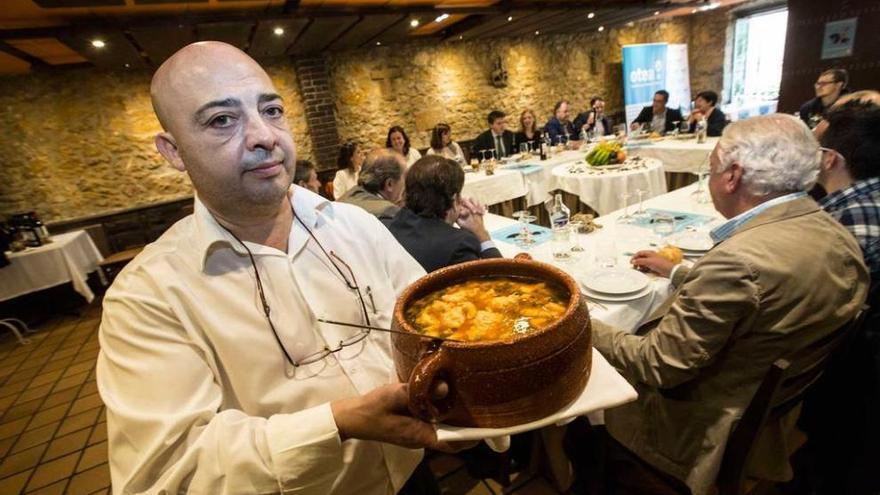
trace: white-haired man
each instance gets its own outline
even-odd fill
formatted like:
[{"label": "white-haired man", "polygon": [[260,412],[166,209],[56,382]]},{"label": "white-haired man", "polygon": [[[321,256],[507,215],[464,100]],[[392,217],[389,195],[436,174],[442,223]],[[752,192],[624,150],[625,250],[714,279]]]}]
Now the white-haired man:
[{"label": "white-haired man", "polygon": [[[777,114],[740,121],[727,127],[711,156],[709,187],[715,208],[729,220],[711,232],[717,244],[690,269],[663,261],[653,252],[637,252],[632,263],[671,278],[676,290],[671,305],[657,327],[644,335],[634,335],[594,322],[594,345],[613,365],[622,371],[640,392],[638,401],[606,412],[607,429],[613,439],[610,455],[612,473],[622,486],[618,493],[711,493],[730,432],[749,403],[772,362],[837,330],[855,315],[865,299],[868,277],[858,245],[848,232],[804,194],[815,180],[819,164],[818,144],[806,126],[795,117]],[[759,442],[753,475],[766,479],[790,478],[782,424],[772,424]]]}]

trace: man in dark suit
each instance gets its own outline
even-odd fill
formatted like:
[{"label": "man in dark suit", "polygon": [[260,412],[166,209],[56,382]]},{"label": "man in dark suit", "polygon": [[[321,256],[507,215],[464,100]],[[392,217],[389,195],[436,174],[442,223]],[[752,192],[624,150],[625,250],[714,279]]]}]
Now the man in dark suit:
[{"label": "man in dark suit", "polygon": [[392,234],[413,258],[428,272],[453,264],[485,258],[500,258],[501,254],[492,241],[483,223],[484,208],[478,202],[460,198],[464,182],[464,173],[461,166],[453,161],[438,155],[428,155],[418,160],[407,172],[405,184],[405,207],[391,220],[385,222]]},{"label": "man in dark suit", "polygon": [[610,135],[612,132],[611,123],[604,113],[605,107],[605,102],[603,98],[596,96],[590,99],[590,109],[577,115],[573,124],[574,130],[580,135],[581,131],[585,130],[589,135],[598,129],[600,135]]},{"label": "man in dark suit", "polygon": [[514,146],[514,134],[510,131],[506,130],[506,114],[498,110],[494,110],[488,114],[487,120],[490,126],[490,128],[478,136],[474,141],[472,145],[471,156],[482,157],[480,153],[482,150],[495,149],[497,158],[502,158],[516,153]]},{"label": "man in dark suit", "polygon": [[652,105],[643,108],[636,119],[632,123],[631,128],[634,130],[643,124],[648,124],[650,130],[659,134],[663,134],[674,129],[676,125],[675,122],[679,122],[683,121],[680,109],[671,109],[666,106],[669,99],[669,93],[665,90],[660,90],[654,93]]}]

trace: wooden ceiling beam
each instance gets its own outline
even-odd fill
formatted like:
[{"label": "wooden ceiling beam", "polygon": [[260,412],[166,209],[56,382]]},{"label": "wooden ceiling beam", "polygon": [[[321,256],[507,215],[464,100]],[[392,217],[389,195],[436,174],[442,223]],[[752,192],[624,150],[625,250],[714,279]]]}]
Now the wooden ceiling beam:
[{"label": "wooden ceiling beam", "polygon": [[1,40],[0,41],[0,51],[1,51],[20,59],[30,64],[34,67],[47,67],[51,65],[41,59],[25,52]]}]

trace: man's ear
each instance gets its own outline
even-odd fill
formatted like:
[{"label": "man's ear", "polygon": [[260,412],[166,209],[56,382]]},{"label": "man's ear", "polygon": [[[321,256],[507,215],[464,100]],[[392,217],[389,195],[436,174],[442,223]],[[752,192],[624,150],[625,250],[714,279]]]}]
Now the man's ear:
[{"label": "man's ear", "polygon": [[169,132],[162,132],[157,134],[154,140],[157,149],[170,165],[181,172],[186,171],[185,165],[181,157],[174,137]]},{"label": "man's ear", "polygon": [[734,162],[728,169],[724,174],[730,173],[729,178],[725,178],[724,187],[728,193],[733,193],[743,186],[742,181],[744,170],[738,163]]}]

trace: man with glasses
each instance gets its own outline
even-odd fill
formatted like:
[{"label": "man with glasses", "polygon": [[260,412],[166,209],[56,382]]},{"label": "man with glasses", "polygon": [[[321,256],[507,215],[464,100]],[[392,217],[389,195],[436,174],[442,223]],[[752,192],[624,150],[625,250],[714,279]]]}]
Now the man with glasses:
[{"label": "man with glasses", "polygon": [[115,493],[332,493],[389,494],[413,489],[407,482],[422,457],[421,448],[450,449],[438,440],[432,425],[412,418],[407,411],[407,388],[395,382],[388,334],[362,327],[389,328],[397,293],[425,273],[374,216],[354,206],[330,202],[291,183],[295,151],[283,100],[262,68],[238,48],[219,42],[201,42],[184,47],[159,67],[151,84],[152,103],[163,129],[155,138],[158,150],[174,168],[188,173],[196,192],[194,214],[177,223],[129,264],[106,294],[100,334],[101,350],[97,366],[98,389],[107,408],[110,470]]},{"label": "man with glasses", "polygon": [[848,73],[842,69],[829,69],[822,73],[814,84],[816,97],[803,104],[799,111],[800,118],[812,129],[817,126],[827,111],[838,99],[843,94],[847,93],[848,77]]}]

